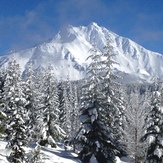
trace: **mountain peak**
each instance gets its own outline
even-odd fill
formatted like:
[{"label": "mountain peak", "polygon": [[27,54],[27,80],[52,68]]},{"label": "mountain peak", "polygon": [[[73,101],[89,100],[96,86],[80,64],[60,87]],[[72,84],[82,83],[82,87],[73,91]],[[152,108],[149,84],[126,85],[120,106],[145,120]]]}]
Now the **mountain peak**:
[{"label": "mountain peak", "polygon": [[[32,60],[33,66],[36,70],[39,67],[48,67],[49,61],[54,68],[56,77],[60,78],[61,77],[66,79],[69,73],[71,79],[75,80],[80,79],[84,77],[86,68],[88,65],[86,58],[90,55],[89,51],[93,48],[94,45],[100,50],[102,51],[107,42],[108,37],[110,37],[112,41],[111,44],[113,46],[115,54],[117,54],[113,59],[119,64],[114,66],[114,70],[122,75],[124,81],[149,80],[154,77],[162,78],[163,68],[163,58],[160,54],[149,51],[132,41],[126,38],[121,37],[105,28],[106,27],[100,27],[97,23],[93,22],[86,26],[74,27],[70,25],[59,32],[52,41],[45,43],[33,48],[20,51],[21,52],[14,53],[15,58],[21,66],[22,71],[24,71],[28,63]],[[13,53],[0,57],[0,65],[6,65],[8,61],[13,59]]]},{"label": "mountain peak", "polygon": [[98,27],[99,29],[99,25],[95,22],[91,22],[89,25],[89,26]]}]

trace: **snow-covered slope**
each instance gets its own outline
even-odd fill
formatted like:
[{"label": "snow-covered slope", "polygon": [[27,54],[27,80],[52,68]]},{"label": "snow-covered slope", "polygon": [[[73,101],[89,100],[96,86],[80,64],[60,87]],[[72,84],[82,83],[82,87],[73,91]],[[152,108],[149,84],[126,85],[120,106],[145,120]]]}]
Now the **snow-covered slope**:
[{"label": "snow-covered slope", "polygon": [[[72,150],[63,150],[65,149],[59,146],[56,148],[54,148],[42,147],[42,149],[40,153],[41,158],[40,162],[51,163],[67,163],[65,162],[72,163],[81,163],[79,159],[77,158],[77,154],[73,153]],[[10,151],[7,149],[5,147],[7,143],[2,140],[0,140],[0,163],[9,163],[5,157],[10,155]],[[34,149],[32,148],[24,148],[27,154],[32,150]]]},{"label": "snow-covered slope", "polygon": [[[71,148],[68,148],[66,151],[63,147],[61,143],[60,145],[56,147],[58,148],[42,147],[40,154],[41,159],[40,162],[51,163],[81,163],[81,161],[77,158],[77,154],[73,153]],[[7,144],[5,141],[1,140],[0,141],[0,163],[9,163],[5,157],[10,155],[10,151],[5,148]],[[129,161],[121,161],[117,156],[116,158],[116,163],[126,163]],[[27,154],[28,153],[34,148],[32,148],[24,148]],[[90,163],[97,163],[97,162],[93,156],[90,161]]]},{"label": "snow-covered slope", "polygon": [[35,69],[39,67],[47,67],[50,63],[54,66],[55,73],[58,78],[66,78],[69,73],[70,78],[74,80],[84,78],[85,72],[88,62],[86,59],[90,54],[89,50],[95,45],[103,52],[103,48],[106,44],[108,37],[112,39],[112,45],[114,48],[114,52],[117,54],[114,59],[120,64],[114,65],[115,71],[119,73],[123,76],[123,80],[132,82],[133,81],[150,81],[154,77],[163,78],[163,57],[162,55],[148,50],[127,38],[121,37],[105,28],[99,26],[95,23],[92,23],[86,27],[84,26],[77,27],[69,26],[58,33],[51,41],[47,42],[35,47],[6,55],[0,57],[0,66],[5,65],[8,61],[13,59],[13,57],[16,58],[20,65],[23,72],[25,70],[28,63],[32,62]]}]

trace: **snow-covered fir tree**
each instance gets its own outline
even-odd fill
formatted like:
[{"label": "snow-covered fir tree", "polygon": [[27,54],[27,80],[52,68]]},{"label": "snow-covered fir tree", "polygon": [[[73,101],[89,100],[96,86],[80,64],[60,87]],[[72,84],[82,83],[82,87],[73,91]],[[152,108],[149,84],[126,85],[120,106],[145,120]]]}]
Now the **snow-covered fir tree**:
[{"label": "snow-covered fir tree", "polygon": [[65,130],[67,134],[67,138],[70,143],[73,143],[75,145],[73,142],[73,140],[75,136],[76,132],[79,128],[80,125],[79,120],[79,113],[78,104],[77,89],[75,85],[75,83],[72,83],[74,82],[70,80],[69,76],[69,74],[65,83],[66,89],[64,89],[64,95],[65,101],[64,99],[65,105],[64,104],[65,114],[65,122],[66,126]]},{"label": "snow-covered fir tree", "polygon": [[6,138],[7,142],[8,140],[7,148],[11,150],[11,154],[7,157],[9,162],[16,163],[22,163],[25,157],[25,152],[23,148],[27,143],[26,128],[26,121],[27,117],[26,110],[25,108],[28,102],[26,101],[25,96],[23,92],[23,89],[21,81],[20,71],[19,66],[14,59],[13,61],[9,62],[3,90],[3,100],[5,105],[4,110],[5,113],[7,117],[6,120],[6,132],[5,130]]},{"label": "snow-covered fir tree", "polygon": [[60,84],[60,91],[61,89],[60,96],[60,115],[59,119],[60,119],[61,128],[63,129],[66,134],[65,136],[65,140],[66,142],[69,141],[69,137],[71,132],[71,120],[70,122],[71,108],[72,108],[71,103],[69,99],[69,95],[68,93],[69,89],[68,89],[69,87],[68,82],[69,84],[69,80],[68,77],[66,81],[61,81]]},{"label": "snow-covered fir tree", "polygon": [[131,93],[128,97],[126,104],[125,113],[125,118],[123,122],[124,127],[123,130],[123,142],[126,147],[125,146],[125,150],[128,156],[132,158],[131,162],[136,163],[143,161],[144,161],[145,153],[145,143],[142,142],[141,139],[144,133],[144,127],[145,121],[146,109],[148,105],[148,101],[145,96],[146,95],[140,95],[139,91],[134,93]]},{"label": "snow-covered fir tree", "polygon": [[[117,109],[114,104],[114,90],[111,84],[111,80],[112,80],[111,76],[113,75],[111,66],[115,62],[112,59],[112,52],[109,45],[105,49],[106,54],[99,52],[96,48],[92,50],[92,54],[89,58],[93,59],[87,70],[88,79],[83,86],[82,90],[83,90],[81,98],[80,97],[81,103],[81,108],[80,106],[82,128],[81,128],[77,137],[78,141],[79,141],[81,146],[81,150],[79,154],[80,159],[85,163],[89,162],[92,155],[94,155],[99,163],[106,163],[115,161],[115,155],[119,153],[119,147],[118,142],[114,139],[114,135],[113,126],[115,114],[117,113]],[[108,59],[107,61],[104,59]]]},{"label": "snow-covered fir tree", "polygon": [[[160,88],[160,90],[152,92],[152,98],[150,106],[150,111],[145,120],[146,121],[146,125],[145,126],[146,132],[143,138],[143,139],[147,144],[146,162],[149,163],[162,163],[163,161],[163,107],[162,90],[163,88]],[[156,83],[155,84],[156,86]]]},{"label": "snow-covered fir tree", "polygon": [[59,104],[59,122],[60,126],[64,127],[62,125],[64,120],[63,116],[64,118],[64,106],[63,108],[64,104],[64,83],[63,79],[60,79],[60,80],[58,84],[58,90]]},{"label": "snow-covered fir tree", "polygon": [[56,140],[60,140],[63,135],[62,134],[63,132],[59,125],[59,108],[58,110],[59,105],[57,87],[57,81],[55,78],[53,72],[52,74],[53,69],[51,65],[49,65],[49,66],[45,72],[45,74],[43,78],[43,82],[42,99],[41,97],[42,103],[40,106],[41,106],[42,114],[43,121],[42,124],[42,139],[40,140],[40,144],[42,145],[49,144],[53,147],[56,147]]},{"label": "snow-covered fir tree", "polygon": [[35,78],[34,71],[32,65],[32,63],[29,63],[27,66],[25,73],[24,71],[23,82],[24,92],[26,99],[28,102],[28,104],[26,106],[27,113],[29,118],[27,123],[28,127],[27,134],[30,140],[28,141],[32,141],[32,140],[34,136],[33,129],[36,122],[37,113],[36,110],[37,106],[35,105],[37,105],[36,100],[37,95],[35,85]]},{"label": "snow-covered fir tree", "polygon": [[[26,97],[31,99],[28,106],[27,104],[27,108],[30,119],[29,122],[29,129],[30,139],[31,143],[35,143],[39,145],[38,141],[39,142],[42,138],[43,124],[43,111],[44,103],[43,98],[44,100],[44,95],[43,90],[44,90],[43,86],[44,82],[43,81],[45,70],[41,67],[40,67],[34,72],[33,72],[31,63],[29,65],[28,69],[25,73],[24,78],[25,81],[29,81],[26,84],[25,88],[29,91],[26,92]],[[39,148],[38,146],[38,148],[36,147],[38,150]],[[33,106],[33,110],[32,108]]]},{"label": "snow-covered fir tree", "polygon": [[[6,114],[4,114],[4,113],[1,109],[0,112],[0,138],[3,137],[5,129],[5,124],[4,121],[5,123]],[[2,104],[0,101],[0,108]]]},{"label": "snow-covered fir tree", "polygon": [[124,114],[124,109],[125,109],[124,105],[124,101],[122,91],[121,86],[119,82],[117,82],[119,78],[122,78],[120,76],[116,75],[112,69],[112,66],[116,64],[117,65],[118,63],[114,61],[114,56],[115,58],[116,53],[113,48],[114,47],[109,44],[113,41],[110,39],[108,39],[107,42],[106,46],[104,48],[104,53],[101,53],[102,57],[103,58],[101,62],[102,72],[101,83],[100,83],[102,94],[103,92],[103,103],[102,105],[104,109],[104,119],[106,120],[108,127],[113,131],[109,133],[114,137],[114,144],[116,147],[116,148],[118,151],[117,155],[122,156],[124,153],[122,145],[120,142],[122,135],[121,128],[122,130],[122,122]]},{"label": "snow-covered fir tree", "polygon": [[79,112],[78,94],[77,89],[76,83],[74,83],[73,87],[71,82],[70,84],[70,95],[72,96],[70,96],[72,107],[70,115],[71,127],[70,140],[70,144],[73,145],[73,149],[74,151],[76,150],[75,137],[77,133],[77,132],[80,128]]},{"label": "snow-covered fir tree", "polygon": [[26,70],[23,75],[23,84],[24,92],[26,99],[27,101],[28,99],[28,103],[26,106],[27,113],[29,118],[26,125],[27,125],[27,129],[26,133],[28,137],[28,145],[31,146],[36,143],[37,144],[35,148],[29,151],[26,155],[25,161],[27,162],[34,163],[41,163],[40,152],[40,145],[36,142],[38,141],[37,136],[38,133],[36,129],[38,126],[38,114],[37,116],[38,110],[37,112],[38,106],[38,93],[35,85],[36,79],[35,73],[33,69],[32,62],[28,63]]},{"label": "snow-covered fir tree", "polygon": [[3,94],[2,96],[3,92],[4,83],[5,73],[0,70],[0,137],[4,134],[5,126],[5,120],[6,114],[4,112],[4,103],[2,97],[3,99]]}]

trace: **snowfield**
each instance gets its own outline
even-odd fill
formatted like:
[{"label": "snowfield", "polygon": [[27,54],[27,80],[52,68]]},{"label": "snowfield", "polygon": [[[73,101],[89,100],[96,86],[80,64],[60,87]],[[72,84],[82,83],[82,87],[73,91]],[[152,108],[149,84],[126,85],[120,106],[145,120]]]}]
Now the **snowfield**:
[{"label": "snowfield", "polygon": [[[70,150],[65,150],[64,147],[60,146],[56,147],[58,148],[53,148],[43,147],[41,151],[41,156],[42,162],[49,163],[80,163],[80,160],[78,159],[76,154],[70,151],[72,150],[68,149]],[[6,149],[5,148],[5,147],[7,143],[1,140],[0,143],[0,163],[8,163],[8,162],[5,156],[8,156],[10,153],[11,152]],[[32,149],[26,148],[26,152],[30,151]]]},{"label": "snowfield", "polygon": [[[77,154],[73,153],[71,149],[72,148],[67,148],[69,149],[65,150],[63,145],[58,145],[57,148],[43,147],[41,151],[41,158],[43,163],[83,163],[77,158]],[[9,163],[6,158],[10,153],[5,147],[7,143],[5,141],[1,140],[0,141],[0,163]],[[93,157],[92,156],[90,163],[97,163],[96,159]],[[127,163],[122,161],[121,161],[117,156],[117,163]],[[32,149],[26,148],[26,152],[30,151]]]}]

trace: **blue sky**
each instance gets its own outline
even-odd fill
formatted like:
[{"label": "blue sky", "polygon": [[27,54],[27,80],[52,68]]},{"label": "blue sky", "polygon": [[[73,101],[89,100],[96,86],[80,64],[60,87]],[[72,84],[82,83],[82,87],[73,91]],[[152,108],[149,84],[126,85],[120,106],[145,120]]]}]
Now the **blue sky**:
[{"label": "blue sky", "polygon": [[44,42],[54,37],[57,32],[62,28],[70,24],[74,26],[86,25],[86,26],[92,22],[96,22],[98,25],[103,26],[116,33],[119,35],[129,38],[146,48],[150,50],[158,52],[163,54],[163,0],[0,0],[0,53],[1,55],[8,52],[12,50],[18,50],[30,47]]}]

